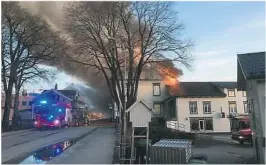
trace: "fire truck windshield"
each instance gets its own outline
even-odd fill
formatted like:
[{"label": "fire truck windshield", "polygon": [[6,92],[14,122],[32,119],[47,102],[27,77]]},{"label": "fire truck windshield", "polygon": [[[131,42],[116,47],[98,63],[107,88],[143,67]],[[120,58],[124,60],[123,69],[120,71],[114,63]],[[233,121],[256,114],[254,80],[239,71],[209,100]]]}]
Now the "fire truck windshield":
[{"label": "fire truck windshield", "polygon": [[38,114],[48,114],[50,111],[48,107],[44,106],[39,106],[41,107],[36,107],[35,109],[35,113]]},{"label": "fire truck windshield", "polygon": [[246,129],[250,128],[250,123],[247,121],[241,121],[239,124],[239,128],[242,129]]}]

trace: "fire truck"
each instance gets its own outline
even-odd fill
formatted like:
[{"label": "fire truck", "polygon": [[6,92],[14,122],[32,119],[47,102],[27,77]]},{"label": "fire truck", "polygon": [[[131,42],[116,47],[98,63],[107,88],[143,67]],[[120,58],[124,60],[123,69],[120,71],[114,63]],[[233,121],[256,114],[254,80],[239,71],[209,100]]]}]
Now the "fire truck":
[{"label": "fire truck", "polygon": [[241,144],[244,144],[244,142],[248,142],[252,144],[252,132],[250,126],[250,121],[248,116],[238,116],[240,117],[235,117],[231,120],[232,126],[231,140],[232,139],[237,141]]},{"label": "fire truck", "polygon": [[39,103],[33,105],[33,109],[35,118],[35,120],[34,124],[37,129],[42,129],[40,128],[46,127],[61,128],[61,127],[66,125],[70,125],[72,121],[72,112],[71,114],[72,107],[70,103],[64,102],[60,102],[52,103],[47,100],[40,100]]}]

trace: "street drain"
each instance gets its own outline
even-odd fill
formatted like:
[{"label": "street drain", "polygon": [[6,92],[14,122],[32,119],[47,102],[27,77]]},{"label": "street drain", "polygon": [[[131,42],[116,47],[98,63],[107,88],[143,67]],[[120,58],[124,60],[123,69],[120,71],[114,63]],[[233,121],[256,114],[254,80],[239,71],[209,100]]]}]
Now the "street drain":
[{"label": "street drain", "polygon": [[58,143],[53,144],[39,149],[34,152],[33,153],[33,154],[28,157],[23,161],[19,164],[44,164],[49,161],[55,157],[59,155],[74,144],[74,141],[70,140],[66,140]]}]

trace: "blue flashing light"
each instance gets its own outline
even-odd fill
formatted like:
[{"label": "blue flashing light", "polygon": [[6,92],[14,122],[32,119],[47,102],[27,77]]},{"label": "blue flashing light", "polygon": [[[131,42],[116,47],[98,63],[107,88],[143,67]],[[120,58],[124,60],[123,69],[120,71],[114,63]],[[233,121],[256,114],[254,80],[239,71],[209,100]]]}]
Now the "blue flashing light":
[{"label": "blue flashing light", "polygon": [[58,112],[62,112],[62,109],[58,109]]},{"label": "blue flashing light", "polygon": [[58,147],[56,150],[57,155],[58,154],[60,153],[60,149]]},{"label": "blue flashing light", "polygon": [[41,100],[40,103],[42,104],[46,104],[48,102],[45,100]]}]

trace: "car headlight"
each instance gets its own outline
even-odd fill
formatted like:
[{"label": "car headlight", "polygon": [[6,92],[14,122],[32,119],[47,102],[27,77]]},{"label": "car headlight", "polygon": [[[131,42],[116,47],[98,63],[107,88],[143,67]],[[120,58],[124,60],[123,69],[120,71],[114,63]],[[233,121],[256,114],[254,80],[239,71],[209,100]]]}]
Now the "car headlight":
[{"label": "car headlight", "polygon": [[239,136],[240,139],[245,138],[243,136]]},{"label": "car headlight", "polygon": [[38,121],[35,121],[34,124],[37,125],[38,123]]}]

